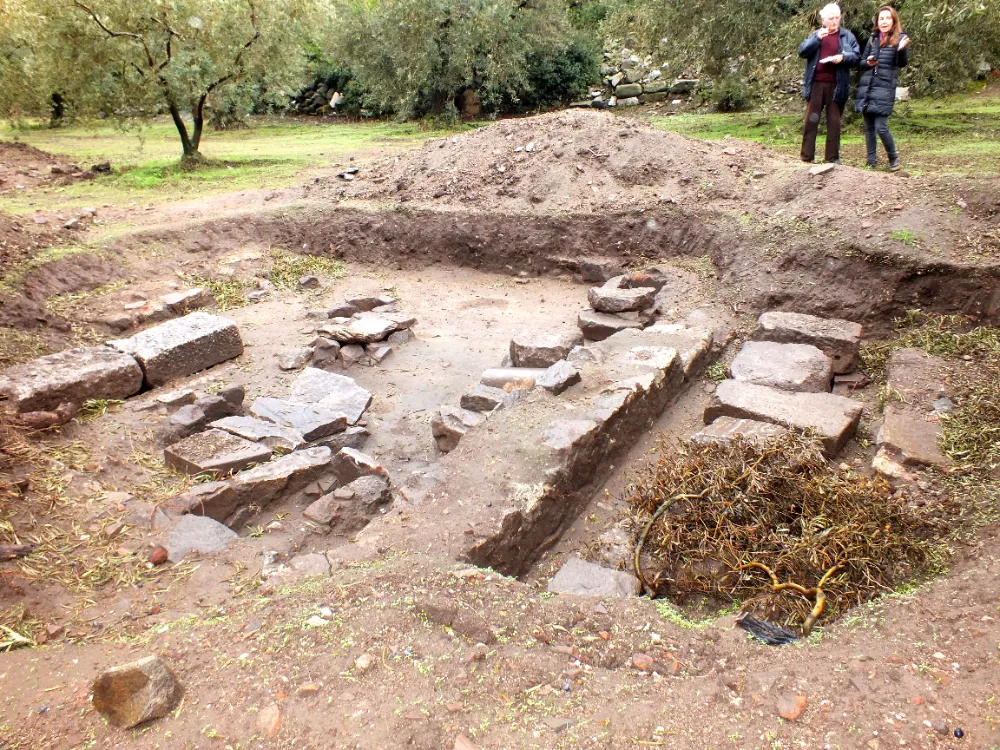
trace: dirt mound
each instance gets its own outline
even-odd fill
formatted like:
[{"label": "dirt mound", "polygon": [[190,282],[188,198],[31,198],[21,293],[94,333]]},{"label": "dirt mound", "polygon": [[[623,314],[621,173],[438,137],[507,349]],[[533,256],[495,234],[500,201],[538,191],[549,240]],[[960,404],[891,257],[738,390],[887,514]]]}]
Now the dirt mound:
[{"label": "dirt mound", "polygon": [[79,166],[71,164],[57,157],[23,143],[0,142],[0,193],[13,190],[28,189],[47,184],[62,184],[88,178],[89,174],[83,171]]},{"label": "dirt mound", "polygon": [[17,218],[0,213],[0,276],[5,275],[9,269],[33,256],[37,250],[51,245],[56,240],[52,234],[37,230],[25,222]]}]

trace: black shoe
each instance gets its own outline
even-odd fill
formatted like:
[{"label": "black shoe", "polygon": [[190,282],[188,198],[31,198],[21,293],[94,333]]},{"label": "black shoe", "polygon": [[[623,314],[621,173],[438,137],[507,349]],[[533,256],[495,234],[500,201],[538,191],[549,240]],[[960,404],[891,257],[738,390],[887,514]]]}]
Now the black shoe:
[{"label": "black shoe", "polygon": [[828,162],[829,163],[837,165],[840,165],[841,163],[840,159],[835,159]]},{"label": "black shoe", "polygon": [[800,161],[807,163],[813,163],[815,159],[809,158],[807,158],[803,156],[799,158],[802,160]]},{"label": "black shoe", "polygon": [[896,172],[900,170],[901,166],[900,159],[897,157],[891,159],[889,165],[889,170],[892,172]]}]

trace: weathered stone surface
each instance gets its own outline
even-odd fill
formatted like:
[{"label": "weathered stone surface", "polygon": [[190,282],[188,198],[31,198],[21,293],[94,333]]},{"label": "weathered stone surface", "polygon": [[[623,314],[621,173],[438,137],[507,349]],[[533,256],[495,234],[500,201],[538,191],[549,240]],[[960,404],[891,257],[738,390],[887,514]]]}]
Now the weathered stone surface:
[{"label": "weathered stone surface", "polygon": [[382,475],[372,474],[355,479],[333,493],[325,495],[311,505],[303,515],[322,525],[329,525],[341,533],[350,534],[364,528],[378,513],[381,508],[392,501],[388,479]]},{"label": "weathered stone surface", "polygon": [[592,309],[582,310],[578,317],[578,325],[585,338],[590,341],[601,341],[618,332],[629,328],[642,329],[642,323],[637,320],[632,320],[616,315],[598,312]]},{"label": "weathered stone surface", "polygon": [[310,363],[313,367],[324,369],[332,367],[336,362],[339,356],[340,346],[335,340],[320,337],[316,337],[311,343],[312,351],[312,355]]},{"label": "weathered stone surface", "polygon": [[947,361],[918,349],[899,349],[890,353],[886,366],[886,385],[891,394],[895,394],[906,404],[918,412],[924,413],[934,409],[936,400],[948,395],[948,390],[954,367]]},{"label": "weathered stone surface", "polygon": [[331,568],[329,561],[324,554],[316,553],[310,553],[308,554],[298,555],[289,560],[288,565],[289,569],[293,572],[296,577],[318,577],[329,575]]},{"label": "weathered stone surface", "polygon": [[298,432],[305,440],[310,441],[344,430],[347,426],[348,419],[343,413],[314,404],[266,397],[261,397],[254,402],[250,410],[253,415]]},{"label": "weathered stone surface", "polygon": [[314,368],[307,368],[295,379],[289,400],[294,402],[315,405],[330,411],[339,412],[346,415],[349,423],[354,424],[360,419],[372,401],[372,394],[357,384],[352,378]]},{"label": "weathered stone surface", "polygon": [[180,684],[165,662],[158,657],[150,656],[128,664],[106,670],[97,677],[93,686],[93,707],[114,726],[120,728],[129,728],[165,715],[174,708],[180,698],[182,691]]},{"label": "weathered stone surface", "polygon": [[380,317],[390,320],[396,324],[398,330],[408,330],[418,323],[416,316],[404,313],[391,313],[381,313]]},{"label": "weathered stone surface", "polygon": [[273,451],[267,446],[247,440],[220,429],[210,429],[193,435],[166,448],[164,452],[165,463],[175,470],[192,475],[209,474],[220,477],[269,460]]},{"label": "weathered stone surface", "polygon": [[346,485],[358,478],[371,475],[385,476],[385,470],[374,458],[358,450],[348,447],[340,450],[332,459],[332,470],[340,485]]},{"label": "weathered stone surface", "polygon": [[600,287],[592,287],[588,293],[588,301],[597,312],[610,313],[618,313],[645,309],[652,305],[656,294],[656,289],[648,287],[623,288],[624,277],[620,276],[610,280]]},{"label": "weathered stone surface", "polygon": [[685,376],[690,379],[698,376],[708,364],[711,358],[714,341],[714,335],[711,329],[677,324],[665,324],[659,323],[640,331],[636,329],[616,337],[616,341],[665,347],[676,349],[680,357]]},{"label": "weathered stone surface", "polygon": [[238,500],[236,492],[228,481],[216,481],[195,485],[190,489],[170,499],[166,504],[167,510],[180,515],[190,514],[206,516],[220,522],[224,522],[234,511]]},{"label": "weathered stone surface", "polygon": [[331,493],[322,496],[315,501],[303,511],[303,516],[308,519],[320,525],[328,526],[339,514],[341,500]]},{"label": "weathered stone surface", "polygon": [[237,495],[236,507],[252,504],[263,508],[279,496],[296,492],[319,477],[330,473],[333,455],[328,447],[319,446],[299,450],[238,474],[230,482]]},{"label": "weathered stone surface", "polygon": [[791,391],[830,392],[833,375],[831,359],[814,346],[805,344],[785,344],[767,341],[749,341],[744,344],[730,366],[731,375],[736,380]]},{"label": "weathered stone surface", "polygon": [[221,552],[239,537],[233,530],[209,517],[189,514],[182,517],[170,532],[167,544],[170,562],[178,562],[191,553],[206,555]]},{"label": "weathered stone surface", "polygon": [[508,390],[515,390],[519,389],[530,390],[535,387],[535,380],[546,372],[546,369],[538,368],[522,368],[506,367],[504,368],[494,368],[484,371],[480,381],[482,385]]},{"label": "weathered stone surface", "polygon": [[574,346],[583,345],[583,336],[578,330],[548,332],[516,334],[510,343],[510,358],[514,367],[547,368],[559,361],[565,359]]},{"label": "weathered stone surface", "polygon": [[497,641],[496,635],[491,628],[488,620],[480,613],[472,609],[461,608],[452,600],[442,596],[415,602],[414,609],[424,615],[429,621],[448,628],[475,643],[491,644]]},{"label": "weathered stone surface", "polygon": [[826,319],[804,314],[787,312],[769,311],[760,316],[756,339],[784,343],[811,344],[830,357],[833,363],[833,373],[840,374],[851,372],[856,367],[862,331],[862,325],[839,319]]},{"label": "weathered stone surface", "polygon": [[182,389],[156,395],[156,401],[164,405],[167,409],[171,411],[186,405],[195,403],[197,397],[195,392],[191,389]]},{"label": "weathered stone surface", "polygon": [[300,369],[308,364],[315,351],[310,347],[297,347],[286,351],[281,354],[278,359],[279,368],[286,371]]},{"label": "weathered stone surface", "polygon": [[575,556],[569,558],[551,580],[548,586],[549,592],[575,594],[589,596],[607,597],[612,596],[617,597],[635,595],[641,592],[638,579],[630,572],[611,570],[583,560]]},{"label": "weathered stone surface", "polygon": [[940,450],[939,441],[942,430],[940,422],[936,419],[929,420],[933,411],[921,412],[907,404],[895,402],[887,402],[883,414],[883,421],[877,437],[877,442],[887,448],[897,461],[905,466],[925,466],[948,467],[954,463]]},{"label": "weathered stone surface", "polygon": [[207,288],[197,287],[188,290],[166,294],[159,299],[173,314],[185,314],[193,310],[211,305],[215,300],[214,296]]},{"label": "weathered stone surface", "polygon": [[52,411],[65,402],[81,404],[88,399],[124,399],[138,392],[142,386],[142,371],[134,358],[103,346],[70,349],[10,367],[0,379],[0,396],[6,397],[17,412]]},{"label": "weathered stone surface", "polygon": [[378,344],[369,344],[365,346],[366,353],[373,364],[381,364],[393,351],[391,347],[386,344],[380,343]]},{"label": "weathered stone surface", "polygon": [[351,448],[357,450],[363,448],[370,434],[366,428],[358,426],[348,427],[344,432],[325,437],[313,442],[313,445],[320,446],[325,446],[331,449],[334,455],[344,448]]},{"label": "weathered stone surface", "polygon": [[172,379],[187,376],[238,356],[243,353],[243,344],[236,324],[228,319],[202,312],[196,312],[143,331],[128,339],[121,339],[108,342],[112,347],[136,358],[142,367],[146,384],[151,387],[160,385]]},{"label": "weathered stone surface", "polygon": [[643,93],[643,88],[641,84],[637,83],[625,83],[617,86],[614,90],[616,96],[620,98],[636,97]]},{"label": "weathered stone surface", "polygon": [[412,337],[410,330],[399,330],[389,335],[387,339],[390,345],[399,346],[408,343]]},{"label": "weathered stone surface", "polygon": [[578,369],[565,360],[560,360],[548,368],[539,376],[535,378],[535,385],[548,391],[555,395],[559,395],[571,386],[581,381],[581,376]]},{"label": "weathered stone surface", "polygon": [[787,433],[787,429],[775,424],[748,419],[744,419],[729,417],[720,417],[700,431],[691,436],[691,440],[697,443],[716,442],[727,444],[737,437],[741,437],[747,440],[755,442],[777,438]]},{"label": "weathered stone surface", "polygon": [[497,409],[508,406],[520,398],[526,391],[518,389],[510,391],[506,391],[500,388],[478,384],[461,396],[460,405],[462,409],[482,413],[490,413]]},{"label": "weathered stone surface", "polygon": [[751,419],[778,424],[797,431],[814,430],[822,442],[827,455],[834,455],[840,451],[846,442],[854,433],[862,413],[862,405],[856,401],[826,393],[789,392],[734,380],[726,380],[719,384],[709,407],[705,409],[704,420],[708,425],[720,417],[726,416]]},{"label": "weathered stone surface", "polygon": [[446,406],[441,406],[439,413],[432,418],[431,425],[432,434],[440,451],[449,452],[455,449],[461,439],[468,431],[485,421],[485,417],[481,414],[458,407]]},{"label": "weathered stone surface", "polygon": [[320,332],[342,344],[359,344],[372,343],[384,340],[393,332],[399,328],[398,324],[389,318],[376,315],[364,315],[351,319],[347,324],[328,324],[319,328]]},{"label": "weathered stone surface", "polygon": [[347,344],[342,346],[340,352],[340,358],[345,368],[348,368],[366,358],[366,353],[363,346],[356,344]]},{"label": "weathered stone surface", "polygon": [[262,443],[272,449],[276,448],[288,451],[296,450],[307,443],[302,434],[293,429],[276,424],[272,422],[252,417],[241,417],[235,416],[221,419],[210,423],[211,427],[229,432],[244,439]]}]

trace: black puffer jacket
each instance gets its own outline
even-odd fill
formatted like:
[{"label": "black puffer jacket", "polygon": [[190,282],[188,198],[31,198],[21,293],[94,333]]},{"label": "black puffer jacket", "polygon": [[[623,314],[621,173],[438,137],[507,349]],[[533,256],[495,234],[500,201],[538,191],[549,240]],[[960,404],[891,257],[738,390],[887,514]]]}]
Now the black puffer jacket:
[{"label": "black puffer jacket", "polygon": [[[879,38],[877,34],[868,41],[860,58],[861,76],[858,88],[855,111],[872,115],[885,116],[891,115],[893,110],[899,69],[906,66],[908,61],[909,45],[900,50],[895,46],[880,47],[878,43]],[[866,63],[869,56],[874,56],[878,63],[872,68]],[[908,36],[904,33],[900,33],[900,42]]]}]

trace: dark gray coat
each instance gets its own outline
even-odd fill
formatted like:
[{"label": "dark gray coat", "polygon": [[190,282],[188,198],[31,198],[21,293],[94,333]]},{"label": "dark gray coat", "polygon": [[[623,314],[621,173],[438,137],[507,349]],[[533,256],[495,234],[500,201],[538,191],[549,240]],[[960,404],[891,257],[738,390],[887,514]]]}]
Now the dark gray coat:
[{"label": "dark gray coat", "polygon": [[[833,100],[840,103],[846,102],[849,94],[851,69],[858,64],[859,46],[853,34],[845,28],[839,27],[839,53],[844,55],[844,61],[836,66],[836,83]],[[817,31],[813,31],[800,45],[798,53],[800,57],[807,60],[802,92],[803,96],[806,100],[810,99],[812,91],[813,81],[820,54],[821,42]]]},{"label": "dark gray coat", "polygon": [[[860,58],[861,77],[859,82],[855,111],[878,116],[890,116],[893,110],[899,69],[906,66],[908,61],[909,45],[901,50],[894,46],[879,47],[878,38],[876,33],[867,44]],[[870,55],[876,57],[877,63],[874,67],[867,66],[867,59]],[[906,33],[900,33],[900,41],[906,37]]]}]

